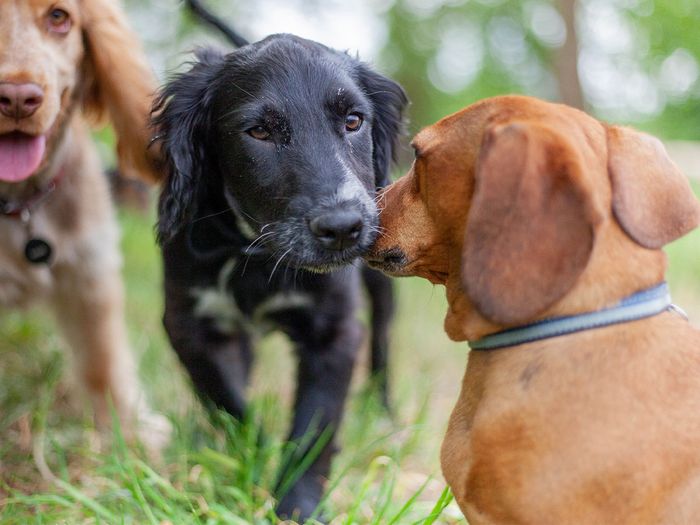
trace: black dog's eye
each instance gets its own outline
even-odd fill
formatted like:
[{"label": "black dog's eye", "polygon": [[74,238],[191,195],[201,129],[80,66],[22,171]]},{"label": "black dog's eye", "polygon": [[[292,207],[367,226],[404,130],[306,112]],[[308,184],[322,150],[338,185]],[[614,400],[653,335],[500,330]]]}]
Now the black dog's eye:
[{"label": "black dog's eye", "polygon": [[345,129],[351,132],[358,131],[362,125],[363,121],[362,115],[355,113],[349,113],[345,118]]},{"label": "black dog's eye", "polygon": [[249,135],[258,140],[266,140],[270,138],[270,134],[264,127],[260,126],[256,126],[246,131]]}]

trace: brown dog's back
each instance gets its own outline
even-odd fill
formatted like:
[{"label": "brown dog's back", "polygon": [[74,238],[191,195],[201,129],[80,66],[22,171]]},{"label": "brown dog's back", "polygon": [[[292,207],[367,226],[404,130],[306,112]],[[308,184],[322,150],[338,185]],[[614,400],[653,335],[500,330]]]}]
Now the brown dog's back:
[{"label": "brown dog's back", "polygon": [[[658,285],[665,278],[666,258],[660,247],[694,229],[700,221],[700,207],[687,182],[656,139],[627,128],[609,126],[571,108],[524,97],[501,97],[482,101],[423,130],[413,142],[418,156],[410,173],[385,191],[382,221],[384,232],[369,258],[374,266],[396,275],[420,275],[445,285],[449,306],[444,326],[452,339],[476,341],[488,335],[554,317],[568,317],[612,307],[630,295]],[[470,524],[514,523],[593,524],[692,523],[700,513],[700,333],[675,311],[669,310],[643,319],[472,353],[442,449],[442,470]]]},{"label": "brown dog's back", "polygon": [[[700,500],[680,498],[687,483],[697,483],[700,433],[700,334],[674,313],[665,313],[651,319],[568,335],[564,349],[558,337],[537,344],[491,352],[473,352],[443,446],[442,457],[443,471],[458,500],[464,502],[465,512],[490,516],[486,523],[662,523],[662,516],[671,510],[700,513]],[[668,500],[682,500],[670,505]]]}]

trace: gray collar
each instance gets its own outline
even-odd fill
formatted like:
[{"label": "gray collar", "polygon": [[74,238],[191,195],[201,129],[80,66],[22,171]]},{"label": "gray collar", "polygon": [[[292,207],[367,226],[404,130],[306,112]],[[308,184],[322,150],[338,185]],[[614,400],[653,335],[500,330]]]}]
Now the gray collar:
[{"label": "gray collar", "polygon": [[640,319],[656,315],[669,309],[679,310],[684,315],[680,309],[671,303],[670,293],[667,284],[664,282],[651,288],[640,291],[624,299],[615,306],[597,311],[570,316],[557,317],[543,320],[524,326],[512,328],[486,336],[478,340],[469,342],[470,348],[474,350],[492,350],[527,343],[577,332]]}]

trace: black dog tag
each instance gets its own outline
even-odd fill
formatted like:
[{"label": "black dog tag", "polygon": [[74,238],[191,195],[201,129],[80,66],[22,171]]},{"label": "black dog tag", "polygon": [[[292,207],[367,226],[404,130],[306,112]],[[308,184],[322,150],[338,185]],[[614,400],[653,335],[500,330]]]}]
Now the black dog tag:
[{"label": "black dog tag", "polygon": [[50,261],[52,254],[52,249],[49,243],[42,239],[32,238],[25,244],[25,256],[28,261],[34,264],[45,264]]}]

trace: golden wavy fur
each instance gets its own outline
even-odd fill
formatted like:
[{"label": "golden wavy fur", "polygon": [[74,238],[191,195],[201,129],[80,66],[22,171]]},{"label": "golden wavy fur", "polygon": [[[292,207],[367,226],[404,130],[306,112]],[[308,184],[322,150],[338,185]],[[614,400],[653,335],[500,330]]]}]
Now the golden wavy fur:
[{"label": "golden wavy fur", "polygon": [[[31,213],[30,227],[34,235],[47,239],[55,249],[51,264],[31,264],[23,254],[28,235],[24,224],[15,216],[0,213],[0,306],[15,308],[28,306],[40,300],[52,306],[61,327],[80,364],[80,373],[94,403],[98,425],[110,421],[107,400],[110,396],[127,432],[137,429],[137,423],[148,425],[147,444],[159,446],[167,426],[163,418],[148,411],[139,387],[125,329],[118,234],[107,184],[92,141],[88,123],[110,121],[115,131],[120,170],[151,182],[159,179],[155,153],[149,150],[148,116],[155,81],[136,37],[128,28],[125,15],[116,0],[2,0],[0,7],[0,157],[10,160],[0,163],[0,205],[26,207]],[[35,95],[32,99],[15,94],[25,88]],[[45,194],[45,188],[55,180],[58,184],[53,192]]]}]

